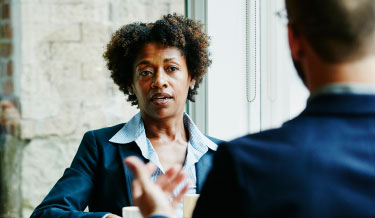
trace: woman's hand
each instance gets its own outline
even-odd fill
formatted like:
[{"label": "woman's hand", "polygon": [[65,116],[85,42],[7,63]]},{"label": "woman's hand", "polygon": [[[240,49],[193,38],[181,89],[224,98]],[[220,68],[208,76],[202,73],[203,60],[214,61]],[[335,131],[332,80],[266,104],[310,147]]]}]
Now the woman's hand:
[{"label": "woman's hand", "polygon": [[189,185],[188,183],[184,186],[182,190],[177,196],[173,197],[172,194],[175,189],[186,177],[186,173],[182,172],[180,167],[173,167],[167,171],[164,175],[160,175],[154,184],[150,178],[155,169],[155,165],[151,163],[145,164],[142,161],[135,157],[130,157],[125,160],[126,165],[135,173],[135,178],[133,182],[133,202],[139,207],[141,214],[145,217],[155,214],[156,215],[161,215],[169,217],[175,217],[176,212],[175,211],[184,194],[185,194],[188,189]]}]

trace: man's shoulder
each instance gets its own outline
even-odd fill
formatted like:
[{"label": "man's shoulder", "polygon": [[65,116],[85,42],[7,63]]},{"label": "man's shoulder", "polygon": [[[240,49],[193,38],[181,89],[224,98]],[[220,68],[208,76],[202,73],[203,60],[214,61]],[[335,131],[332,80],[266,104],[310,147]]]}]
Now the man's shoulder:
[{"label": "man's shoulder", "polygon": [[222,143],[219,148],[222,152],[220,153],[225,153],[232,157],[233,161],[240,163],[243,162],[254,161],[254,162],[267,164],[268,162],[276,164],[277,162],[282,163],[291,159],[296,160],[296,158],[303,150],[308,149],[309,144],[302,143],[309,132],[305,129],[308,128],[297,120],[286,124],[279,128],[272,129],[253,134],[249,134],[235,139],[231,141]]},{"label": "man's shoulder", "polygon": [[214,159],[214,163],[225,166],[230,166],[231,171],[235,174],[236,180],[240,186],[246,188],[250,187],[249,184],[253,187],[265,187],[266,182],[262,180],[266,177],[271,179],[265,181],[271,186],[271,180],[286,177],[291,178],[290,181],[298,183],[300,178],[296,178],[292,175],[305,171],[301,170],[306,160],[303,159],[304,155],[308,150],[308,146],[301,145],[302,140],[298,140],[294,135],[287,132],[292,128],[283,126],[283,127],[254,134],[249,134],[228,142],[225,142],[220,145]]},{"label": "man's shoulder", "polygon": [[[272,129],[264,131],[258,133],[248,134],[225,143],[227,146],[232,146],[237,149],[245,149],[249,147],[256,147],[265,148],[268,146],[285,146],[289,145],[294,144],[296,138],[300,138],[298,137],[302,135],[299,135],[294,134],[297,129],[295,125],[286,125],[279,128]],[[302,124],[300,127],[303,128]]]}]

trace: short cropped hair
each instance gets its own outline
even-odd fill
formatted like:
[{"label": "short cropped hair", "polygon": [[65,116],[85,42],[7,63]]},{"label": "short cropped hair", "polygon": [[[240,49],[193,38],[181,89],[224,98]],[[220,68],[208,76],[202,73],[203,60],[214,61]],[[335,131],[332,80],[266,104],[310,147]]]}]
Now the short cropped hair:
[{"label": "short cropped hair", "polygon": [[197,89],[211,62],[208,51],[209,43],[209,38],[204,32],[202,24],[197,21],[192,20],[185,17],[174,14],[169,14],[153,23],[141,23],[139,22],[126,25],[122,27],[113,34],[111,39],[103,56],[106,62],[112,78],[122,92],[128,96],[128,100],[134,105],[139,105],[135,94],[128,91],[133,81],[133,63],[136,57],[145,44],[150,43],[160,43],[166,46],[176,47],[180,50],[182,55],[186,58],[187,67],[190,75],[196,82],[194,88],[189,90],[187,99],[194,101],[194,97],[197,93]]},{"label": "short cropped hair", "polygon": [[329,63],[335,63],[343,61],[354,60],[375,51],[375,1],[373,0],[285,0],[289,22],[297,34],[301,33],[306,37],[315,52],[320,57]]}]

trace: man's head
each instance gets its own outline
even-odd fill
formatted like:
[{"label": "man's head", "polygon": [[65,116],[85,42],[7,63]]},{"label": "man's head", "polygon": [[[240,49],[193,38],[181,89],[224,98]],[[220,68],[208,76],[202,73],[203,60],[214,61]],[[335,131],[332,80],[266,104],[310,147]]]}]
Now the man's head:
[{"label": "man's head", "polygon": [[338,62],[356,59],[375,51],[375,0],[316,0],[312,1],[290,0],[286,0],[286,7],[289,21],[295,33],[304,35],[318,56],[330,63]]},{"label": "man's head", "polygon": [[[302,70],[306,71],[306,63],[304,68],[299,57],[301,52],[301,38],[313,53],[327,65],[332,65],[356,61],[368,56],[375,54],[375,0],[316,0],[312,1],[290,0],[285,0],[289,23],[289,35],[292,35],[292,43],[290,43],[293,57],[297,70],[303,78],[304,74]],[[291,42],[291,36],[289,38]]]}]

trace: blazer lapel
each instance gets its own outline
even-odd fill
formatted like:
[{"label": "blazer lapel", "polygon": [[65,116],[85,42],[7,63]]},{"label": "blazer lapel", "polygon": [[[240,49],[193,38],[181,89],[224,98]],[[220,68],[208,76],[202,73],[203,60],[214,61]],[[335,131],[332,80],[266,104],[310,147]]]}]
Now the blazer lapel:
[{"label": "blazer lapel", "polygon": [[118,144],[118,148],[124,170],[124,172],[126,184],[127,201],[129,202],[129,205],[133,205],[132,198],[132,192],[131,188],[132,186],[132,182],[134,178],[132,173],[130,169],[125,165],[124,160],[128,157],[132,156],[136,156],[145,162],[147,162],[147,161],[141,154],[141,152],[139,148],[136,144],[135,142],[132,142],[128,144]]},{"label": "blazer lapel", "polygon": [[195,165],[196,169],[197,185],[197,193],[199,194],[201,191],[203,185],[210,170],[211,170],[213,158],[213,154],[214,154],[212,150],[208,150],[200,159]]},{"label": "blazer lapel", "polygon": [[[137,143],[133,142],[128,144],[118,144],[118,150],[122,161],[123,159],[122,165],[123,165],[126,184],[127,201],[129,202],[129,205],[133,205],[131,188],[132,186],[132,182],[134,178],[132,173],[130,169],[123,163],[125,159],[130,156],[136,156],[145,162],[149,162],[142,155],[140,149],[136,144]],[[209,149],[201,158],[195,165],[196,169],[197,185],[197,193],[200,193],[203,185],[210,170],[211,170],[214,153],[215,152]]]}]

